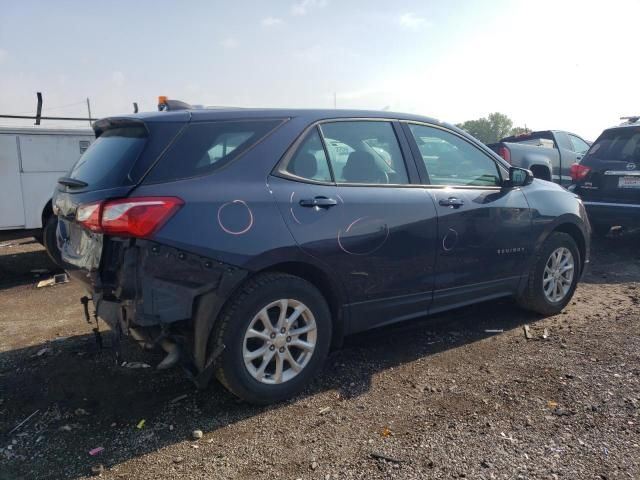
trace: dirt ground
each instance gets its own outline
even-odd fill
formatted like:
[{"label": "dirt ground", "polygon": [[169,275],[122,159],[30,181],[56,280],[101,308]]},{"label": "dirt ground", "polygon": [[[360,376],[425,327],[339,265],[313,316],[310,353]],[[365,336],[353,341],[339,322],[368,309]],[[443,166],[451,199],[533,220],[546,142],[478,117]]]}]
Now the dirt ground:
[{"label": "dirt ground", "polygon": [[[217,384],[198,392],[179,370],[161,373],[151,368],[132,369],[116,364],[112,349],[99,350],[78,300],[83,293],[75,283],[35,289],[36,280],[49,277],[55,270],[40,245],[28,239],[0,243],[0,479],[78,479],[92,476],[92,466],[104,479],[234,478],[331,479],[354,478],[587,479],[640,478],[640,232],[632,232],[594,241],[591,268],[563,314],[544,319],[520,310],[510,301],[492,302],[350,338],[344,347],[330,356],[321,375],[304,394],[285,404],[260,409],[238,401]],[[160,358],[125,344],[121,361],[157,363]],[[522,327],[528,323],[534,339],[526,339]],[[195,428],[205,432],[200,440],[191,440]],[[88,452],[97,447],[105,449],[92,456]]]}]

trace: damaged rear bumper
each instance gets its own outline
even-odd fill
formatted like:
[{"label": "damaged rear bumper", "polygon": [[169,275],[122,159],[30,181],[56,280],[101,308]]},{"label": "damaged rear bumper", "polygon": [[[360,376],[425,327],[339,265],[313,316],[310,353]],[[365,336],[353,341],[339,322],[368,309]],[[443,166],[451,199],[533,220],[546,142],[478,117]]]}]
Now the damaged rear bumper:
[{"label": "damaged rear bumper", "polygon": [[111,238],[104,242],[99,272],[92,287],[92,295],[98,317],[103,320],[116,332],[133,336],[138,342],[148,346],[160,346],[171,355],[176,355],[174,346],[179,349],[182,363],[192,375],[197,385],[205,385],[211,377],[213,361],[220,352],[214,352],[209,339],[218,314],[227,299],[248,274],[246,270],[151,241]]}]

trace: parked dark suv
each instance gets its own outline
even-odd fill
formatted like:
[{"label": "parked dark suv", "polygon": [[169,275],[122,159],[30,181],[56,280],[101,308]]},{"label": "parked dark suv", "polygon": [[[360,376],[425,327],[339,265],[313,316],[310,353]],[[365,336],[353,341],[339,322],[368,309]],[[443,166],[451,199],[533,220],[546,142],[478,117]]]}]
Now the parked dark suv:
[{"label": "parked dark suv", "polygon": [[631,117],[627,124],[605,130],[590,148],[582,160],[571,167],[571,173],[574,183],[570,189],[581,196],[586,207],[594,232],[599,235],[606,235],[612,226],[635,227],[640,226],[640,117]]},{"label": "parked dark suv", "polygon": [[588,259],[589,228],[582,203],[577,196],[552,183],[534,179],[529,171],[510,166],[486,147],[457,128],[429,118],[385,112],[333,110],[171,109],[167,111],[103,119],[94,123],[97,139],[57,187],[53,205],[59,218],[58,245],[70,276],[86,284],[99,315],[117,334],[129,334],[143,345],[168,351],[160,369],[181,363],[201,387],[214,375],[233,393],[253,403],[268,403],[289,397],[304,387],[321,366],[331,347],[339,345],[345,335],[482,301],[514,295],[523,306],[546,315],[558,313],[568,303]]}]

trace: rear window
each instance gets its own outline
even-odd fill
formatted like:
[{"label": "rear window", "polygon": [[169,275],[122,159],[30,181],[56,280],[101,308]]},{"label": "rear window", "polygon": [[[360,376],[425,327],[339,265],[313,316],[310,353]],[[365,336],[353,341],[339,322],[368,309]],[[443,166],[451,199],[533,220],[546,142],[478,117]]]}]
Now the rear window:
[{"label": "rear window", "polygon": [[143,126],[129,126],[109,129],[103,132],[82,155],[67,175],[71,178],[86,182],[91,190],[121,185],[125,183],[127,175],[145,146],[147,133]]},{"label": "rear window", "polygon": [[146,183],[153,183],[204,175],[216,170],[236,158],[281,124],[283,120],[260,120],[256,121],[227,121],[192,123],[160,159],[145,179]]},{"label": "rear window", "polygon": [[606,129],[591,147],[584,159],[583,162],[589,158],[605,160],[628,162],[640,162],[640,128],[630,127],[607,130]]}]

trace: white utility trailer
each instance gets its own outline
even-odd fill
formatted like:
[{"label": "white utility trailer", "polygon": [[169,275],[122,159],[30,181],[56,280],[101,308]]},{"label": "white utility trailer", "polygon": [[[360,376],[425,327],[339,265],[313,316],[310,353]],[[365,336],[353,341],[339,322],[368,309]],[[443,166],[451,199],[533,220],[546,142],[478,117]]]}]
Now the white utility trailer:
[{"label": "white utility trailer", "polygon": [[51,215],[51,198],[58,178],[65,175],[94,139],[94,132],[90,129],[51,128],[33,127],[0,127],[0,231],[9,231],[2,235],[5,239],[10,233],[15,233],[14,237],[33,235],[40,239]]}]

